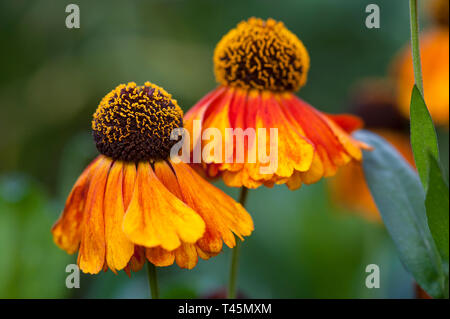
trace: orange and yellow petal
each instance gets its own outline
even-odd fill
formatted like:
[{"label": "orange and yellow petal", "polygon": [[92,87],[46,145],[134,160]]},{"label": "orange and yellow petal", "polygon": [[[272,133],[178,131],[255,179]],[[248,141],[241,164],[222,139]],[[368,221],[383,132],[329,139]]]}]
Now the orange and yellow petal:
[{"label": "orange and yellow petal", "polygon": [[173,250],[179,247],[182,241],[189,243],[195,243],[203,234],[205,230],[205,224],[200,216],[191,208],[184,203],[168,190],[159,180],[148,162],[142,162],[138,163],[137,177],[132,198],[123,221],[123,230],[127,236],[133,243],[150,248],[160,246],[167,250]]},{"label": "orange and yellow petal", "polygon": [[170,251],[166,250],[159,246],[158,247],[148,248],[147,247],[145,253],[147,259],[156,266],[162,267],[167,266],[169,266],[173,264],[175,259],[175,255],[174,251]]},{"label": "orange and yellow petal", "polygon": [[137,172],[135,163],[131,163],[123,162],[123,189],[122,191],[124,207],[125,211],[127,210],[134,192],[134,190],[136,179]]},{"label": "orange and yellow petal", "polygon": [[78,258],[78,265],[83,272],[88,273],[95,274],[102,270],[105,262],[106,249],[105,236],[105,226],[103,210],[105,192],[108,174],[113,161],[106,157],[103,157],[99,160],[98,165],[93,173],[86,199],[86,204],[83,220],[83,226]]},{"label": "orange and yellow petal", "polygon": [[[289,121],[287,116],[283,111],[275,95],[265,90],[258,98],[249,97],[249,103],[254,103],[257,109],[256,116],[256,130],[262,128],[266,128],[266,152],[270,151],[270,128],[276,128],[278,132],[277,149],[278,149],[277,168],[273,174],[264,174],[260,169],[265,166],[258,161],[256,165],[247,165],[247,170],[252,179],[265,181],[270,180],[276,182],[280,178],[290,177],[296,171],[307,171],[310,167],[313,159],[314,151],[314,146],[310,140],[306,138],[305,133],[301,127],[295,126]],[[261,139],[261,134],[256,133],[257,140]]]},{"label": "orange and yellow petal", "polygon": [[66,251],[67,253],[72,254],[78,250],[81,239],[84,212],[85,210],[85,200],[93,174],[99,162],[100,157],[97,157],[83,172],[78,179],[72,189],[66,201],[64,210],[61,215],[52,228],[53,239],[57,246]]},{"label": "orange and yellow petal", "polygon": [[174,254],[177,265],[181,268],[190,269],[194,268],[197,264],[198,260],[198,255],[197,251],[196,244],[189,244],[183,243],[179,248],[175,250]]},{"label": "orange and yellow petal", "polygon": [[242,239],[243,236],[249,236],[253,230],[253,222],[250,216],[242,206],[226,194],[203,179],[191,168],[186,164],[181,162],[177,164],[171,163],[176,175],[182,193],[183,199],[189,206],[194,208],[203,219],[206,225],[206,229],[204,235],[196,243],[201,250],[212,254],[220,252],[222,248],[222,240],[228,247],[234,247],[235,243],[235,239],[233,233]]},{"label": "orange and yellow petal", "polygon": [[[205,181],[188,166],[182,163],[174,167],[164,161],[139,163],[136,170],[136,164],[113,160],[101,155],[79,178],[68,200],[68,205],[53,230],[55,241],[75,252],[79,246],[78,264],[83,272],[94,274],[111,269],[114,273],[123,269],[129,276],[131,271],[139,271],[147,260],[158,266],[169,266],[175,262],[182,268],[192,269],[197,263],[199,258],[208,259],[221,251],[223,241],[230,247],[235,245],[234,234],[240,237],[249,235],[253,229],[253,223],[247,212],[231,198]],[[71,232],[74,218],[78,221],[75,234]]]},{"label": "orange and yellow petal", "polygon": [[126,272],[129,277],[131,277],[131,271],[136,272],[140,271],[143,267],[146,261],[145,247],[135,245],[134,248],[134,252],[127,265],[123,270]]},{"label": "orange and yellow petal", "polygon": [[106,259],[108,267],[113,271],[123,269],[128,263],[131,257],[134,253],[134,244],[127,238],[122,230],[122,223],[125,214],[123,192],[123,186],[124,174],[123,170],[124,166],[122,162],[117,161],[112,164],[108,177],[104,200],[105,237],[106,245]]},{"label": "orange and yellow petal", "polygon": [[[304,183],[309,184],[317,182],[323,177],[333,176],[339,168],[354,160],[359,162],[362,157],[362,149],[368,149],[368,146],[352,138],[349,133],[362,127],[362,122],[359,118],[349,115],[332,115],[319,112],[308,104],[289,92],[277,93],[267,91],[238,89],[220,86],[197,104],[186,115],[185,125],[187,129],[192,128],[192,122],[195,118],[201,122],[203,131],[216,125],[222,133],[227,126],[233,129],[239,128],[244,131],[249,128],[254,129],[255,135],[244,139],[244,162],[236,162],[237,145],[236,140],[222,138],[223,149],[231,148],[234,153],[232,164],[224,161],[228,158],[223,156],[222,161],[204,162],[202,166],[206,175],[210,177],[221,176],[228,186],[254,188],[264,185],[270,187],[276,184],[285,184],[291,189],[296,189]],[[270,128],[278,128],[277,167],[274,173],[260,170],[267,164],[261,162],[258,156],[259,147],[265,146],[258,143],[263,133],[259,133],[259,128],[266,128],[265,145],[267,155],[270,149]],[[254,151],[257,157],[253,162],[249,160]],[[193,146],[200,142],[196,140]]]},{"label": "orange and yellow petal", "polygon": [[125,235],[122,230],[122,221],[125,213],[124,204],[126,189],[134,187],[132,180],[132,174],[126,174],[128,164],[118,161],[114,161],[104,156],[100,156],[90,164],[81,175],[75,184],[71,193],[68,198],[64,211],[52,230],[55,242],[69,253],[73,253],[79,250],[78,263],[83,272],[94,274],[102,270],[107,271],[108,268],[115,272],[122,269],[129,270],[129,266],[136,258],[136,247]]},{"label": "orange and yellow petal", "polygon": [[133,255],[130,260],[129,265],[130,269],[135,272],[141,270],[144,265],[145,261],[145,248],[141,246],[135,246],[134,254]]},{"label": "orange and yellow petal", "polygon": [[250,216],[241,205],[237,203],[230,197],[203,179],[189,166],[181,162],[177,164],[164,161],[159,161],[154,164],[154,170],[157,177],[168,190],[195,210],[205,222],[206,228],[202,237],[196,243],[189,243],[182,241],[180,246],[172,251],[159,246],[146,249],[146,256],[148,260],[157,266],[168,266],[176,262],[179,267],[189,269],[194,268],[198,262],[198,258],[207,259],[221,253],[223,242],[233,248],[235,244],[234,234],[241,238],[250,235],[253,230],[253,223]]}]

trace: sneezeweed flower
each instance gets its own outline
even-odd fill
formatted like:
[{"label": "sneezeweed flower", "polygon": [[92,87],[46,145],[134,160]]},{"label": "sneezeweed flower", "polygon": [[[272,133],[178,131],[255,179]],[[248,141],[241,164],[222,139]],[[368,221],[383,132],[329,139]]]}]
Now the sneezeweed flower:
[{"label": "sneezeweed flower", "polygon": [[[435,124],[448,127],[449,121],[449,26],[449,0],[428,1],[434,14],[435,26],[420,34],[420,46],[424,94],[426,103]],[[395,61],[393,67],[393,74],[396,84],[398,106],[406,118],[409,116],[411,93],[414,82],[413,64],[410,46],[403,49]]]},{"label": "sneezeweed flower", "polygon": [[74,185],[61,216],[52,229],[55,244],[69,253],[78,252],[78,264],[83,272],[95,274],[102,270],[139,270],[146,259],[157,266],[168,266],[175,262],[182,268],[194,268],[199,257],[207,259],[221,252],[223,242],[231,248],[236,244],[234,234],[241,238],[250,235],[254,227],[251,218],[244,208],[230,197],[201,178],[185,163],[174,163],[169,159],[170,150],[176,141],[170,139],[171,130],[182,127],[182,111],[175,100],[163,89],[148,82],[141,86],[131,83],[118,86],[103,98],[93,117],[92,128],[97,149],[101,153],[84,171]]},{"label": "sneezeweed flower", "polygon": [[[308,184],[315,183],[323,177],[334,175],[338,168],[354,160],[359,161],[362,157],[361,149],[367,146],[353,139],[349,134],[362,126],[361,120],[349,115],[331,115],[320,112],[293,94],[306,83],[310,62],[309,55],[303,43],[280,22],[270,19],[251,18],[240,23],[223,37],[217,45],[214,54],[214,71],[219,86],[199,101],[185,116],[185,126],[192,134],[196,120],[200,122],[203,131],[209,128],[218,128],[222,133],[224,149],[237,149],[234,139],[226,139],[226,128],[254,129],[257,135],[246,138],[244,150],[244,161],[230,163],[214,157],[202,162],[202,167],[208,177],[222,177],[227,186],[254,188],[264,185],[270,187],[276,184],[285,184],[291,189],[297,189],[304,183]],[[258,160],[254,162],[249,161],[249,151],[257,148],[259,139],[270,141],[270,136],[262,136],[257,132],[259,128],[278,128],[278,166],[274,172],[266,174],[259,169],[265,165]],[[198,139],[192,142],[191,150],[204,140]]]},{"label": "sneezeweed flower", "polygon": [[[398,111],[391,82],[384,79],[366,79],[360,82],[352,93],[350,104],[352,112],[362,118],[367,129],[379,135],[385,139],[396,149],[411,166],[415,166],[409,138],[409,123]],[[372,197],[366,181],[361,163],[357,162],[353,162],[348,165],[340,169],[336,176],[328,180],[328,184],[331,197],[334,203],[350,212],[359,214],[370,221],[378,222],[382,222],[380,214]]]}]

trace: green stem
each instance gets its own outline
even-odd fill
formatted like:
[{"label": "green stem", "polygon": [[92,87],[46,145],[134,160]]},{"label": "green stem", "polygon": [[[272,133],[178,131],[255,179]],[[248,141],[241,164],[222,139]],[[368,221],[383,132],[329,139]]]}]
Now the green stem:
[{"label": "green stem", "polygon": [[[236,241],[236,246],[233,248],[232,253],[229,282],[228,291],[228,299],[236,299],[237,283],[238,271],[239,259],[239,255],[241,243],[238,238]],[[242,187],[240,195],[239,202],[243,206],[245,206],[246,198],[247,200],[248,190],[246,187]]]},{"label": "green stem", "polygon": [[159,290],[158,285],[156,268],[152,263],[148,262],[147,265],[147,270],[149,285],[152,299],[159,299]]},{"label": "green stem", "polygon": [[419,34],[418,12],[417,0],[410,0],[410,16],[411,38],[411,44],[413,61],[414,75],[415,79],[415,83],[422,95],[424,97],[423,83],[421,65],[420,51]]}]

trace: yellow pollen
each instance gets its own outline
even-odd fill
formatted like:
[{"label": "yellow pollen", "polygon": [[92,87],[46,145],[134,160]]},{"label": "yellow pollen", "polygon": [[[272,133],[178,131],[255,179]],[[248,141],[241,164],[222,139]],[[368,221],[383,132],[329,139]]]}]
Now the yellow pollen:
[{"label": "yellow pollen", "polygon": [[147,81],[144,86],[138,86],[133,82],[118,86],[103,98],[93,116],[92,127],[97,148],[103,154],[118,159],[129,161],[134,161],[154,159],[164,159],[169,153],[170,148],[176,141],[170,140],[170,135],[173,129],[182,127],[182,120],[183,112],[171,95],[162,88]]},{"label": "yellow pollen", "polygon": [[306,83],[310,62],[308,53],[302,42],[280,22],[270,19],[266,21],[258,18],[251,18],[247,21],[243,21],[225,35],[216,46],[214,54],[214,68],[216,80],[223,85],[251,89],[278,91],[297,91]]}]

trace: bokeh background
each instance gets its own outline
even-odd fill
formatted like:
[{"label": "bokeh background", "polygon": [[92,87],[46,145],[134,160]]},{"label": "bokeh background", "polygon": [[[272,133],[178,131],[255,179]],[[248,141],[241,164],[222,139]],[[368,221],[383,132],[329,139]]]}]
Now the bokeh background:
[{"label": "bokeh background", "polygon": [[[81,275],[81,289],[65,288],[66,264],[76,263],[76,256],[67,255],[53,244],[50,231],[76,178],[97,153],[90,134],[91,117],[101,98],[118,84],[130,81],[142,84],[147,80],[157,83],[173,94],[185,111],[216,85],[212,70],[212,54],[217,40],[241,20],[253,16],[282,20],[305,44],[311,56],[311,68],[307,85],[299,92],[300,96],[318,108],[328,112],[344,112],[349,110],[349,93],[354,85],[366,77],[386,77],[395,54],[409,41],[409,20],[408,1],[261,0],[173,0],[133,1],[74,1],[81,9],[81,29],[65,28],[65,8],[69,1],[2,1],[0,8],[0,298],[147,298],[149,294],[145,270],[128,277],[124,272],[115,275],[109,271],[95,276]],[[255,232],[245,243],[242,250],[239,282],[241,293],[249,298],[414,298],[413,280],[402,267],[389,236],[381,224],[371,222],[334,204],[330,198],[325,181],[292,192],[283,185],[272,189],[261,188],[249,193],[248,208],[255,221]],[[222,254],[208,261],[201,261],[193,271],[182,270],[175,266],[159,270],[162,297],[204,297],[221,291],[227,283],[230,250],[226,247]],[[381,7],[381,29],[365,28],[365,6],[375,2]],[[365,266],[374,263],[381,268],[381,288],[368,290],[365,285]],[[440,129],[439,134],[448,172],[448,130]],[[237,197],[237,190],[227,188],[219,181],[217,185],[233,196]],[[426,15],[422,14],[422,25],[426,27],[429,22]]]}]

